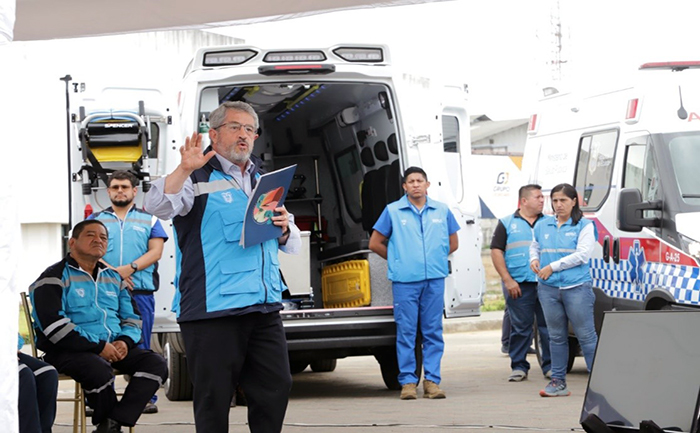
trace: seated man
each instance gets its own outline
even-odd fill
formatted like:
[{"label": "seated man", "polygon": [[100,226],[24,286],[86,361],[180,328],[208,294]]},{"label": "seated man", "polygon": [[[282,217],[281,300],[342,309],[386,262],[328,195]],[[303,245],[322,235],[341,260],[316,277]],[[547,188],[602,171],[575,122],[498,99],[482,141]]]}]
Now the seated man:
[{"label": "seated man", "polygon": [[[167,367],[164,359],[153,351],[136,348],[141,336],[141,321],[125,283],[116,271],[99,262],[106,252],[108,241],[107,228],[98,220],[86,220],[74,226],[69,242],[70,252],[66,258],[46,269],[30,287],[30,295],[34,308],[33,314],[37,331],[37,347],[45,353],[44,359],[56,367],[59,372],[68,375],[81,384],[88,402],[94,410],[92,422],[99,427],[93,432],[121,432],[121,425],[133,426],[151,397],[167,378]],[[122,399],[118,401],[112,385],[114,381],[113,368],[132,376]]]}]

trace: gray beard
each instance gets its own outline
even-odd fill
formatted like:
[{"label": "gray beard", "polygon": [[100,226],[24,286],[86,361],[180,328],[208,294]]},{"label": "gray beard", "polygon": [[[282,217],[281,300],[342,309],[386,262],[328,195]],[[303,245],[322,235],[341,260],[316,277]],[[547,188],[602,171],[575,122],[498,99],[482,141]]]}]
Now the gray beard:
[{"label": "gray beard", "polygon": [[226,157],[229,161],[235,164],[245,164],[249,159],[252,153],[252,147],[248,152],[242,153],[238,153],[233,150],[229,153]]}]

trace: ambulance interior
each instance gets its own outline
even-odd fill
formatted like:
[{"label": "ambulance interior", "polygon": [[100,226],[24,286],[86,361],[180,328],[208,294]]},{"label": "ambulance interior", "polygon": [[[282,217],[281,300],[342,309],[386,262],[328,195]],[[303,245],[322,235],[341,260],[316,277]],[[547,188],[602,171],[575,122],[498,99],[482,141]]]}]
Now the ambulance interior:
[{"label": "ambulance interior", "polygon": [[[253,153],[263,159],[263,168],[267,172],[297,163],[295,176],[285,202],[287,209],[295,215],[297,225],[303,232],[304,251],[301,258],[280,254],[283,275],[290,290],[291,300],[285,304],[285,308],[332,308],[391,305],[391,291],[386,279],[386,262],[368,250],[368,240],[374,224],[387,203],[397,200],[403,194],[396,117],[392,102],[391,89],[383,84],[369,83],[308,82],[282,82],[271,84],[226,85],[202,90],[198,120],[209,119],[209,113],[223,102],[240,100],[251,104],[259,115],[260,129]],[[310,287],[314,295],[309,299]]]}]

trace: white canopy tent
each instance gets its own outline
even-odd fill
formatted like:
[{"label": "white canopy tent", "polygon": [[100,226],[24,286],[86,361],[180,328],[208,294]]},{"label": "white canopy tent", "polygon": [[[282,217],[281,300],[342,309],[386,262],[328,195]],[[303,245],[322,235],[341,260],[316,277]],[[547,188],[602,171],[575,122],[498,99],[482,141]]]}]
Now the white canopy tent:
[{"label": "white canopy tent", "polygon": [[381,2],[374,0],[301,0],[290,2],[275,0],[242,1],[206,0],[193,1],[189,0],[122,0],[118,2],[110,0],[0,0],[0,39],[22,41],[68,38],[138,32],[150,30],[199,29],[286,19],[346,9],[369,8],[424,3],[441,0],[394,0]]}]

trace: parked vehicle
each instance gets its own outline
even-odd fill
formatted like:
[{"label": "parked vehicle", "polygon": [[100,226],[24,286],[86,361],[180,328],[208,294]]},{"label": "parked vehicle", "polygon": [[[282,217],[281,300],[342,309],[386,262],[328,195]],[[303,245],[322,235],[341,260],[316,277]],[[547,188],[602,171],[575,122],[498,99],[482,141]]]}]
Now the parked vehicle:
[{"label": "parked vehicle", "polygon": [[[393,72],[386,46],[337,46],[321,49],[266,50],[244,46],[199,49],[185,72],[177,106],[162,93],[137,89],[107,89],[81,106],[74,118],[81,151],[74,151],[75,215],[81,217],[88,202],[95,211],[109,203],[104,197],[104,171],[125,167],[138,172],[145,191],[151,179],[170,173],[180,161],[179,148],[184,138],[196,130],[207,132],[209,113],[225,101],[242,100],[252,105],[260,115],[260,128],[254,151],[268,171],[297,163],[296,174],[285,203],[302,231],[303,251],[301,256],[280,255],[281,268],[289,290],[282,315],[289,348],[292,372],[300,372],[310,365],[314,371],[332,371],[339,357],[370,355],[377,357],[386,386],[398,389],[391,284],[386,275],[386,262],[367,248],[373,225],[387,203],[402,197],[401,173],[408,165],[423,166],[431,180],[430,195],[448,204],[461,226],[459,233],[460,248],[450,258],[451,275],[446,280],[445,317],[477,315],[485,281],[480,255],[479,203],[477,193],[470,189],[470,136],[464,88],[445,86],[434,79]],[[192,397],[184,349],[174,313],[170,312],[175,289],[175,242],[169,241],[160,264],[161,286],[156,295],[155,339],[167,358],[171,372],[165,394],[174,401]],[[115,95],[130,96],[134,106],[109,106],[102,103]],[[101,155],[107,149],[121,154],[108,160]]]},{"label": "parked vehicle", "polygon": [[[595,222],[600,237],[590,265],[596,296],[596,329],[600,329],[603,311],[645,309],[696,309],[700,304],[700,185],[696,171],[700,164],[700,62],[663,62],[642,64],[632,84],[622,88],[601,91],[592,95],[554,94],[543,99],[530,121],[522,170],[531,182],[541,184],[546,197],[554,185],[567,181],[576,187],[584,215]],[[572,362],[577,346],[573,343],[570,349]],[[551,209],[548,202],[544,210]]]}]

